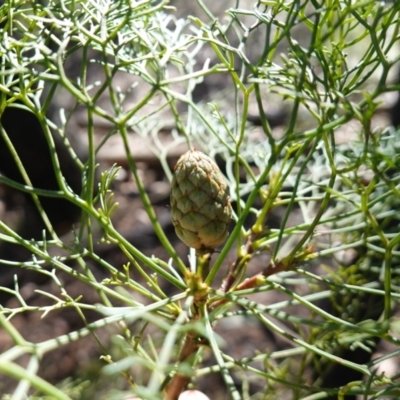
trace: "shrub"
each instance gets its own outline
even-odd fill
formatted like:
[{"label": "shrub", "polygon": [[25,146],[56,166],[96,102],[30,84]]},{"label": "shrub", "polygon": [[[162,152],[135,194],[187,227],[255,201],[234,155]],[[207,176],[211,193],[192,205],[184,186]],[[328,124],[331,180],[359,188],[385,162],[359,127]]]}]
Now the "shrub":
[{"label": "shrub", "polygon": [[[117,398],[131,393],[144,399],[176,399],[188,384],[200,387],[210,398],[255,399],[267,398],[320,399],[359,395],[373,399],[399,396],[398,375],[383,371],[382,364],[398,356],[398,278],[399,132],[378,119],[383,95],[400,89],[390,82],[398,58],[399,4],[372,1],[266,1],[235,3],[221,15],[199,0],[188,15],[179,2],[176,11],[164,1],[63,1],[57,2],[13,1],[1,5],[0,75],[2,160],[0,180],[5,208],[20,212],[6,212],[0,220],[1,261],[4,276],[14,275],[12,286],[3,280],[4,299],[0,320],[4,342],[0,360],[0,372],[16,381],[13,398]],[[163,223],[144,177],[139,153],[132,146],[136,137],[156,156],[166,181],[171,182],[177,154],[196,147],[217,161],[226,178],[233,212],[229,238],[218,251],[211,253],[185,249]],[[118,209],[115,191],[126,170],[132,176],[134,189],[164,253],[145,252],[145,236],[136,245],[116,228],[114,217]],[[46,368],[55,369],[68,361],[68,353],[62,353],[63,345],[87,358],[80,343],[89,337],[103,355],[100,381],[96,370],[83,370],[71,381],[46,378],[43,368],[47,355],[59,350]],[[120,165],[97,164],[96,158],[107,153],[113,140],[119,140],[125,153]],[[50,325],[61,326],[48,336],[30,336],[39,324],[38,314]],[[59,310],[79,317],[82,323],[63,331]],[[278,108],[288,115],[285,123],[276,129],[272,122]],[[111,246],[117,249],[111,261],[104,253]],[[39,217],[28,220],[28,210],[37,210]],[[88,148],[82,158],[82,136]]]}]

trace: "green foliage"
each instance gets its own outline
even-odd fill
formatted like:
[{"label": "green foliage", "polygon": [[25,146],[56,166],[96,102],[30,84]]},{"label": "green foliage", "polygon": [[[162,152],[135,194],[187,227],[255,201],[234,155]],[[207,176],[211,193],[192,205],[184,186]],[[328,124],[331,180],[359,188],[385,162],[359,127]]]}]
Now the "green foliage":
[{"label": "green foliage", "polygon": [[[0,184],[31,195],[46,228],[41,241],[22,236],[8,222],[0,220],[0,241],[25,248],[32,257],[23,261],[1,259],[2,268],[26,269],[50,279],[59,290],[58,295],[39,291],[43,306],[31,306],[20,289],[16,278],[14,288],[0,287],[16,301],[0,307],[0,328],[13,345],[0,354],[0,372],[18,382],[12,398],[74,399],[87,398],[123,398],[124,394],[133,393],[145,399],[173,399],[190,381],[194,386],[218,372],[224,382],[226,399],[252,399],[287,398],[309,400],[356,393],[372,399],[400,397],[399,378],[375,372],[380,362],[398,355],[398,319],[393,313],[399,298],[399,153],[400,133],[394,129],[373,126],[382,95],[400,89],[389,80],[398,61],[399,3],[364,1],[237,1],[221,16],[213,15],[210,2],[196,1],[198,15],[178,19],[167,1],[66,0],[62,1],[7,1],[0,7],[0,115],[8,107],[21,108],[37,116],[51,155],[58,191],[34,187],[7,130],[2,125],[0,132],[24,179],[23,184],[0,173]],[[224,246],[215,254],[197,256],[189,251],[189,268],[160,224],[131,148],[130,136],[142,136],[158,158],[168,180],[173,179],[168,156],[178,145],[200,149],[212,157],[222,160],[234,210],[232,229]],[[113,226],[112,219],[117,206],[112,187],[121,169],[116,165],[105,171],[96,162],[97,156],[115,136],[120,138],[143,207],[167,257],[147,256]],[[38,376],[43,355],[89,336],[97,343],[104,365],[97,387],[93,379],[53,384]],[[58,309],[74,309],[85,326],[34,344],[27,340],[13,323],[17,315],[39,313],[50,320]],[[81,210],[81,219],[73,231],[73,240],[59,235],[41,203],[45,197],[64,198]],[[286,345],[281,348],[260,347],[243,357],[230,339],[235,336],[236,320],[272,333]],[[64,179],[55,142],[61,141],[81,173],[82,191],[76,194]],[[84,161],[78,157],[79,149],[68,133],[74,129],[74,114],[84,109],[88,155]],[[359,373],[360,378],[340,387],[326,387],[324,377],[337,363]],[[358,363],[349,359],[345,350],[360,348],[372,352],[377,339],[394,347],[378,359]],[[225,86],[221,93],[214,91],[208,103],[194,101],[196,88],[216,76]],[[113,265],[98,253],[96,241],[116,245],[127,261],[125,265]],[[97,293],[97,304],[69,293],[63,281],[65,275]],[[290,114],[282,131],[273,129],[264,108],[274,103]],[[159,137],[172,125],[170,145],[165,146]],[[248,123],[251,109],[259,116],[261,128]],[[100,142],[96,140],[96,124],[108,127]],[[76,77],[67,69],[70,62],[81,65]],[[279,226],[272,226],[270,216],[280,212]],[[357,254],[347,264],[342,255],[351,250]],[[69,100],[66,108],[55,101],[60,94]],[[230,326],[229,333],[218,333],[220,324]],[[22,355],[29,361],[23,367],[17,363]],[[54,118],[48,117],[53,106],[59,107]],[[131,78],[129,87],[120,86],[122,80]],[[96,270],[102,270],[102,279],[96,277]],[[340,131],[348,138],[340,141]]]}]

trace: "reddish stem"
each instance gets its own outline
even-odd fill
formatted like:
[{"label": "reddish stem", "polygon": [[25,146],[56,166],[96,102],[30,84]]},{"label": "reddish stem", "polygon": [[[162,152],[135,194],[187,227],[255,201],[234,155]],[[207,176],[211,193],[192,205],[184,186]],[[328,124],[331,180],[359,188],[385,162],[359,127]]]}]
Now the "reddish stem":
[{"label": "reddish stem", "polygon": [[[171,380],[166,387],[164,391],[164,400],[177,400],[179,396],[189,383],[192,378],[178,373],[173,376]],[[198,345],[193,333],[189,332],[185,337],[183,346],[180,353],[179,358],[179,363],[186,361],[198,350]]]}]

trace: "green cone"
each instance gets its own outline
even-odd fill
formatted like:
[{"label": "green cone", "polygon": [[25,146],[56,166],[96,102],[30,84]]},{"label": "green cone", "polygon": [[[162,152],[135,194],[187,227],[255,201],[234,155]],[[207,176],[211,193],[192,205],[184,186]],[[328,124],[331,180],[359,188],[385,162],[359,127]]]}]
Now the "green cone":
[{"label": "green cone", "polygon": [[232,209],[230,204],[227,185],[224,177],[218,167],[212,159],[201,152],[196,150],[190,150],[181,156],[176,165],[172,183],[172,188],[170,197],[172,218],[177,236],[188,246],[203,252],[211,252],[225,241],[228,235],[228,225],[231,218]]}]

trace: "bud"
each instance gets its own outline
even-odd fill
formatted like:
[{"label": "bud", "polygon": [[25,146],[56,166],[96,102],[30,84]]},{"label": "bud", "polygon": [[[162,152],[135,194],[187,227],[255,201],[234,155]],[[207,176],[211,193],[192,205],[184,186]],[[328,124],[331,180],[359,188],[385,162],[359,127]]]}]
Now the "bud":
[{"label": "bud", "polygon": [[224,177],[215,162],[203,153],[196,150],[190,150],[181,156],[176,165],[172,183],[172,188],[170,197],[172,218],[177,236],[188,246],[205,253],[211,252],[225,241],[228,236],[228,227],[232,211],[229,199],[228,188]]}]

